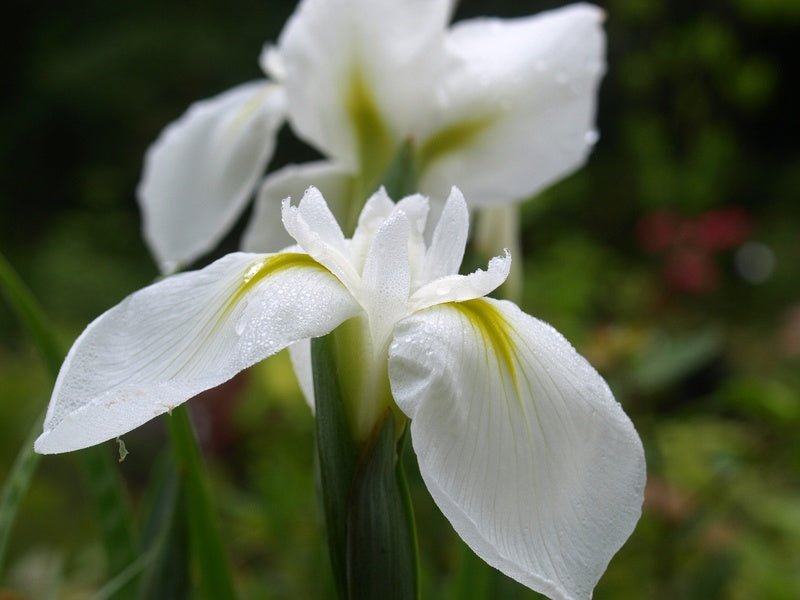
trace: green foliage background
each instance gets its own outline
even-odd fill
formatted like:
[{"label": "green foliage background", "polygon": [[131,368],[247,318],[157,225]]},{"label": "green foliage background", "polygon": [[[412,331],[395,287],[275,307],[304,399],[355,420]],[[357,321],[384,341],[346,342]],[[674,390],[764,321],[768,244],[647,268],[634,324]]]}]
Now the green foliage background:
[{"label": "green foliage background", "polygon": [[[797,47],[800,5],[796,0],[612,0],[606,3],[609,69],[601,91],[598,120],[601,138],[586,167],[523,208],[524,309],[558,327],[603,373],[642,434],[648,456],[649,484],[643,519],[598,586],[595,598],[800,598],[800,272],[800,163],[797,101],[791,86],[798,76]],[[158,275],[140,237],[135,194],[143,153],[160,129],[193,102],[260,75],[256,59],[263,43],[276,38],[293,2],[162,3],[148,0],[135,2],[12,3],[2,24],[5,53],[0,134],[0,248],[34,290],[67,346],[91,319]],[[312,419],[298,392],[287,358],[279,355],[192,404],[212,471],[214,493],[240,593],[247,598],[310,598],[329,594],[330,578],[315,490]],[[86,490],[71,455],[44,458],[14,530],[8,572],[0,584],[0,598],[85,598],[104,585],[104,560]],[[637,224],[652,211],[670,210],[686,221],[731,205],[746,210],[752,225],[748,239],[768,246],[776,261],[768,279],[756,285],[738,276],[734,248],[711,254],[717,284],[702,295],[676,290],[663,275],[673,249],[650,255],[636,239]],[[423,565],[423,591],[426,598],[522,598],[534,595],[484,568],[461,545],[412,473]],[[49,399],[51,380],[6,305],[0,303],[0,477],[4,477],[29,427]],[[153,423],[125,437],[130,454],[119,467],[137,512],[164,443],[163,424]],[[482,2],[463,0],[456,18],[483,14],[520,16],[558,5],[552,2]],[[283,131],[272,167],[313,158],[313,152]],[[219,251],[235,248],[238,236],[234,231]]]}]

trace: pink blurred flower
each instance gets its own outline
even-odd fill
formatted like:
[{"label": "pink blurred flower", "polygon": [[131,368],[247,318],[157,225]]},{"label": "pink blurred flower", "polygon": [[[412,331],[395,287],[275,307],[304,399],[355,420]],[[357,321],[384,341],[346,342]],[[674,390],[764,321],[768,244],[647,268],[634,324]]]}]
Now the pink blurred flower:
[{"label": "pink blurred flower", "polygon": [[748,239],[752,228],[751,217],[741,207],[727,207],[710,211],[694,218],[686,218],[669,211],[654,211],[641,218],[636,227],[636,238],[642,249],[651,254],[664,254],[663,278],[667,286],[676,291],[700,295],[712,292],[718,285],[719,275],[714,256],[717,252],[737,247]]}]

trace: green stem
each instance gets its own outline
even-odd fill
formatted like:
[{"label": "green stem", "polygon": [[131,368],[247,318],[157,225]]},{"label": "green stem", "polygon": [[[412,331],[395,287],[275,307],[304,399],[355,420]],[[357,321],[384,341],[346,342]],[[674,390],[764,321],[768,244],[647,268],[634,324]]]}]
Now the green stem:
[{"label": "green stem", "polygon": [[0,252],[0,286],[9,304],[23,327],[29,335],[53,378],[57,377],[64,355],[61,346],[57,340],[49,323],[37,301],[2,254]]},{"label": "green stem", "polygon": [[0,496],[0,577],[2,574],[10,535],[21,503],[29,487],[41,456],[33,452],[33,443],[40,432],[43,417],[38,417],[34,423],[22,447],[19,451],[3,486],[2,494]]},{"label": "green stem", "polygon": [[347,567],[349,600],[369,600],[375,598],[390,600],[415,600],[418,596],[418,557],[413,516],[403,485],[402,464],[398,455],[398,442],[395,433],[396,422],[391,410],[387,410],[382,420],[376,425],[374,435],[362,452],[355,477],[352,483],[347,516]]},{"label": "green stem", "polygon": [[335,340],[332,334],[311,340],[312,362],[315,400],[316,436],[319,459],[321,486],[331,564],[339,597],[343,599],[347,597],[346,549],[347,533],[346,523],[349,491],[355,470],[356,450],[349,428],[335,362]]},{"label": "green stem", "polygon": [[413,514],[398,453],[404,437],[395,435],[397,421],[390,407],[381,414],[370,435],[361,448],[355,446],[346,412],[347,403],[342,396],[334,333],[312,340],[312,363],[315,391],[317,437],[323,504],[325,513],[331,562],[339,596],[343,600],[365,600],[378,597],[400,600],[415,600],[418,596],[418,558]]},{"label": "green stem", "polygon": [[[86,449],[78,453],[86,482],[88,486],[102,533],[102,539],[108,560],[108,573],[115,577],[128,569],[138,558],[130,513],[124,489],[117,472],[117,466],[107,446],[94,446]],[[130,577],[128,581],[117,590],[113,597],[117,600],[121,600],[135,597],[136,584],[135,577]]]},{"label": "green stem", "polygon": [[[136,559],[135,545],[130,525],[132,521],[128,512],[123,488],[114,464],[102,448],[96,447],[78,453],[87,476],[100,523],[105,548],[108,554],[109,568],[114,576]],[[0,288],[39,352],[54,380],[57,376],[64,354],[51,326],[37,301],[1,253],[0,256]],[[31,483],[39,458],[33,449],[33,442],[41,430],[42,417],[35,421],[24,445],[20,450],[0,496],[0,570],[3,564],[10,532],[22,501]],[[116,597],[126,597],[128,590]]]},{"label": "green stem", "polygon": [[189,526],[190,546],[193,558],[197,561],[196,566],[203,595],[209,599],[222,600],[235,597],[234,586],[226,554],[211,501],[208,480],[188,412],[184,405],[174,409],[168,420],[171,440],[178,465],[179,472],[185,483],[185,510]]}]

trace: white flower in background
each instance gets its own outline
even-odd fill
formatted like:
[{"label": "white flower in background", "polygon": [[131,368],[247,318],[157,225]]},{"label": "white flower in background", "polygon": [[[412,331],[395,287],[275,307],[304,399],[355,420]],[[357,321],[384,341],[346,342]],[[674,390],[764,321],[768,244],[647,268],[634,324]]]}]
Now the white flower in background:
[{"label": "white flower in background", "polygon": [[59,374],[36,451],[47,453],[75,450],[117,437],[290,345],[299,379],[310,396],[309,338],[337,331],[338,364],[353,365],[340,373],[352,432],[361,442],[388,406],[409,427],[420,470],[432,497],[466,543],[489,564],[531,588],[555,598],[588,598],[609,561],[631,533],[640,515],[645,474],[643,450],[635,429],[601,377],[556,330],[509,303],[483,297],[504,282],[511,257],[493,258],[486,271],[457,275],[467,238],[468,216],[463,196],[454,188],[428,243],[423,238],[429,201],[413,195],[394,205],[381,190],[366,203],[353,238],[347,240],[318,190],[311,188],[296,208],[283,201],[283,223],[298,245],[274,254],[233,253],[198,271],[173,275],[134,294],[95,320],[75,342]]},{"label": "white flower in background", "polygon": [[595,96],[604,65],[603,13],[594,6],[578,4],[523,19],[470,19],[446,28],[452,8],[450,0],[303,0],[285,27],[276,46],[265,49],[261,63],[271,80],[249,83],[192,106],[179,120],[168,127],[148,151],[139,193],[147,242],[164,270],[173,270],[212,249],[246,207],[272,155],[277,130],[286,118],[296,134],[326,155],[328,160],[286,168],[271,174],[261,186],[255,215],[245,236],[244,248],[271,251],[282,247],[287,238],[280,225],[280,198],[301,192],[310,184],[318,185],[339,217],[359,213],[361,200],[374,190],[400,145],[412,142],[419,190],[442,200],[456,183],[476,207],[522,200],[582,165],[594,141]]}]

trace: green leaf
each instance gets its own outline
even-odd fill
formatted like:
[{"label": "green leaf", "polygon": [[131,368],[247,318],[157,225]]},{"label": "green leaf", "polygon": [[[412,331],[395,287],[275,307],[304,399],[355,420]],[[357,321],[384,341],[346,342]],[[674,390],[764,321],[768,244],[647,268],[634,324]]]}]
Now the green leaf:
[{"label": "green leaf", "polygon": [[347,524],[347,565],[349,598],[353,600],[380,598],[387,600],[412,600],[418,597],[417,557],[415,533],[397,449],[394,415],[388,409],[383,420],[376,427],[375,436],[362,455],[350,495],[350,507]]},{"label": "green leaf", "polygon": [[[124,492],[113,462],[102,447],[94,447],[78,453],[89,483],[100,524],[111,573],[115,574],[124,569],[136,559],[135,547],[130,527],[131,519],[128,513]],[[53,378],[57,377],[64,354],[51,326],[34,297],[0,253],[0,286],[15,313],[37,348]],[[20,504],[31,482],[39,457],[33,452],[33,441],[41,430],[42,419],[36,420],[27,440],[18,455],[0,498],[0,568],[2,565],[9,535]],[[131,588],[116,597],[129,597]]]},{"label": "green leaf", "polygon": [[[102,445],[85,449],[79,452],[82,465],[102,534],[102,539],[108,560],[108,571],[114,577],[126,570],[137,558],[131,519],[124,490],[116,469],[116,464],[107,446]],[[120,600],[134,597],[135,581],[131,581],[126,585],[121,587],[113,597]]]},{"label": "green leaf", "polygon": [[[92,600],[111,600],[119,597],[119,594],[126,594],[125,590],[130,587],[153,560],[153,553],[142,553],[134,562],[129,565],[108,582],[96,593],[92,596]],[[155,596],[147,596],[147,598],[155,598]]]},{"label": "green leaf", "polygon": [[631,374],[633,382],[641,389],[647,391],[659,390],[675,383],[712,359],[720,350],[722,338],[719,331],[715,329],[706,329],[698,332],[679,336],[671,336],[663,335],[656,338],[645,352],[641,354]]},{"label": "green leaf", "polygon": [[491,597],[492,568],[479,558],[473,552],[463,541],[459,541],[461,552],[456,575],[450,594],[451,600],[483,600]]},{"label": "green leaf", "polygon": [[342,369],[337,364],[335,332],[311,341],[316,413],[317,442],[323,499],[331,561],[339,597],[354,600],[374,598],[411,599],[418,597],[416,536],[411,506],[405,480],[398,456],[399,444],[395,432],[395,418],[390,408],[386,410],[362,448],[355,448],[339,378]]},{"label": "green leaf", "polygon": [[326,336],[311,340],[312,363],[315,401],[316,433],[323,501],[330,557],[335,581],[340,598],[347,598],[346,544],[347,540],[346,526],[350,485],[355,471],[356,450],[349,427],[337,374],[334,332]]},{"label": "green leaf", "polygon": [[33,450],[33,443],[41,430],[42,416],[35,421],[35,422],[16,458],[4,484],[0,498],[0,575],[2,574],[8,542],[19,507],[29,487],[40,458]]},{"label": "green leaf", "polygon": [[153,478],[148,494],[147,509],[142,535],[144,555],[150,558],[141,577],[138,598],[142,600],[168,600],[172,598],[184,598],[190,596],[190,559],[188,525],[182,508],[186,501],[183,491],[183,480],[179,475],[174,457],[168,455],[157,476]]},{"label": "green leaf", "polygon": [[[32,295],[2,254],[0,254],[0,288],[20,322],[30,336],[51,374],[55,377],[59,370],[63,354],[49,327],[43,313]],[[8,542],[18,510],[29,488],[40,458],[33,450],[33,443],[41,430],[44,414],[33,423],[31,429],[11,468],[0,495],[0,574],[2,574]]]},{"label": "green leaf", "polygon": [[44,313],[31,293],[1,253],[0,254],[0,286],[9,304],[15,313],[21,324],[30,337],[54,379],[59,372],[64,353]]},{"label": "green leaf", "polygon": [[178,465],[179,475],[183,479],[184,509],[188,524],[191,553],[199,579],[202,595],[212,600],[223,600],[235,597],[234,587],[229,565],[211,500],[207,477],[186,406],[179,406],[173,410],[168,418],[171,440]]}]

